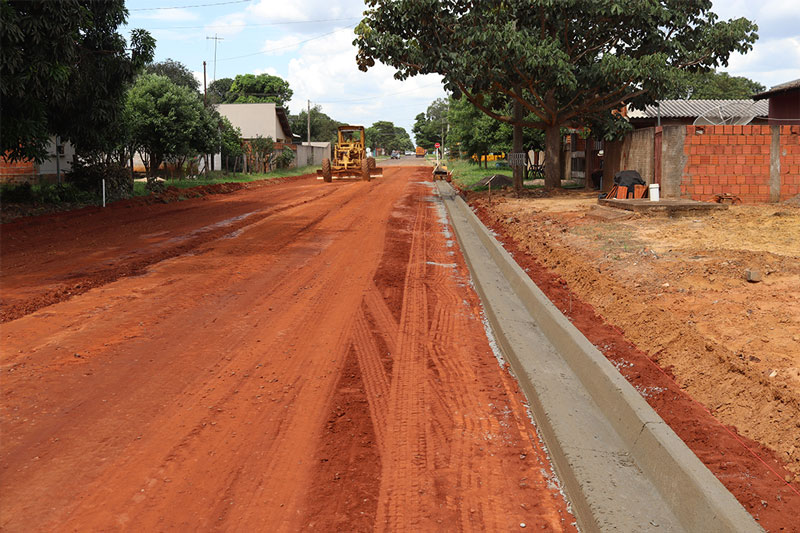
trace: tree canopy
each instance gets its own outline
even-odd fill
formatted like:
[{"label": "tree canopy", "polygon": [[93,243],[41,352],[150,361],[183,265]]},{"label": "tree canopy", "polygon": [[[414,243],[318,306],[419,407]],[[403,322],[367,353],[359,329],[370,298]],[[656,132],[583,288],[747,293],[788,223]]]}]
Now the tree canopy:
[{"label": "tree canopy", "polygon": [[437,142],[446,145],[445,138],[447,134],[448,104],[448,99],[439,98],[430,104],[425,113],[421,113],[416,116],[414,125],[412,131],[417,145],[422,147],[428,150],[432,150]]},{"label": "tree canopy", "polygon": [[0,133],[0,150],[7,159],[14,160],[25,158],[41,161],[45,158],[49,137],[56,134],[69,141],[80,151],[104,150],[117,141],[108,133],[119,119],[126,90],[140,69],[152,59],[155,41],[145,30],[133,30],[129,44],[117,30],[126,20],[128,13],[122,0],[93,1],[89,0],[61,0],[57,2],[34,2],[23,0],[3,0],[0,4],[0,111],[3,123]]},{"label": "tree canopy", "polygon": [[222,103],[231,103],[232,99],[229,95],[233,82],[233,78],[221,78],[216,80],[207,86],[206,93],[207,101],[209,105],[214,105]]},{"label": "tree canopy", "polygon": [[175,160],[202,153],[210,153],[218,150],[220,143],[220,117],[211,113],[204,107],[199,95],[190,89],[175,84],[168,77],[151,74],[140,75],[127,94],[126,111],[132,144],[139,150],[148,155],[148,170],[150,175],[164,160]]},{"label": "tree canopy", "polygon": [[[467,99],[457,99],[451,99],[449,105],[448,121],[450,128],[447,147],[470,156],[475,155],[479,156],[494,152],[510,152],[512,147],[512,125],[495,120],[475,107]],[[544,147],[544,137],[541,130],[527,129],[523,133],[523,146],[525,151],[533,149],[540,150]]]},{"label": "tree canopy", "polygon": [[409,135],[404,128],[396,126],[390,121],[378,121],[365,130],[365,134],[367,146],[375,149],[382,148],[386,151],[404,151],[414,149]]},{"label": "tree canopy", "polygon": [[717,100],[736,99],[749,99],[756,93],[766,90],[764,85],[745,77],[731,76],[724,72],[698,72],[696,73],[686,73],[685,80],[678,89],[667,95],[668,98],[681,99],[713,99]]},{"label": "tree canopy", "polygon": [[[652,102],[676,87],[681,71],[701,71],[726,64],[732,51],[747,52],[757,37],[755,24],[744,18],[722,22],[711,10],[711,0],[655,0],[648,2],[629,0],[610,0],[602,2],[579,0],[505,0],[501,3],[466,0],[367,0],[368,10],[356,29],[357,63],[365,71],[379,61],[394,68],[397,80],[420,74],[437,73],[444,77],[445,88],[457,97],[464,96],[480,110],[501,122],[545,130],[547,149],[545,186],[560,187],[560,170],[557,166],[561,126],[581,126],[628,103],[639,106]],[[494,99],[502,96],[517,104],[514,113],[498,113]]]},{"label": "tree canopy", "polygon": [[277,76],[266,74],[246,74],[235,76],[226,92],[223,91],[225,84],[215,87],[215,91],[219,90],[222,99],[219,103],[251,103],[270,102],[275,103],[280,107],[286,107],[293,94],[288,82]]},{"label": "tree canopy", "polygon": [[177,85],[189,88],[200,93],[200,84],[191,71],[184,65],[178,61],[169,58],[163,61],[151,63],[145,67],[145,72],[165,76]]},{"label": "tree canopy", "polygon": [[[317,105],[311,108],[311,141],[330,142],[333,147],[337,140],[337,127],[345,124],[333,119],[321,111],[321,107]],[[302,142],[307,141],[308,115],[307,110],[303,110],[297,115],[289,115],[289,121],[292,132],[298,134]]]}]

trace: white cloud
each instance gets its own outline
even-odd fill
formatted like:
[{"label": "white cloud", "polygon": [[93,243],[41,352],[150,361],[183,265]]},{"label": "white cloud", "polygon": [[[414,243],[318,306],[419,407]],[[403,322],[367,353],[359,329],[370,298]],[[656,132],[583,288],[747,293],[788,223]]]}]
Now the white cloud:
[{"label": "white cloud", "polygon": [[224,37],[232,37],[242,32],[247,22],[247,15],[242,12],[237,12],[220,17],[211,22],[204,30],[208,33],[212,33]]},{"label": "white cloud", "polygon": [[186,21],[191,21],[196,20],[199,18],[197,14],[186,9],[173,8],[171,9],[155,10],[136,14],[136,18],[169,22]]},{"label": "white cloud", "polygon": [[260,74],[268,74],[273,76],[277,76],[281,77],[276,68],[271,67],[267,67],[265,68],[258,68],[253,71],[253,74],[259,75]]},{"label": "white cloud", "polygon": [[301,35],[289,35],[273,40],[266,40],[260,50],[266,55],[282,55],[294,51],[298,49],[303,38]]},{"label": "white cloud", "polygon": [[305,44],[289,63],[286,77],[294,92],[294,97],[288,106],[293,114],[306,107],[306,100],[310,99],[312,105],[319,104],[324,112],[336,120],[368,126],[379,120],[388,120],[406,129],[409,133],[416,114],[425,110],[434,99],[444,96],[440,77],[435,75],[419,76],[403,81],[393,79],[394,69],[379,63],[366,72],[359,71],[355,61],[356,49],[352,43],[354,37],[351,31],[343,31]]},{"label": "white cloud", "polygon": [[745,76],[770,87],[800,77],[800,3],[796,0],[764,0],[757,2],[746,0],[715,0],[713,10],[724,20],[744,17],[758,24],[759,39],[748,54],[732,54],[728,66],[720,69],[734,76]]},{"label": "white cloud", "polygon": [[261,21],[284,22],[293,21],[291,22],[352,17],[360,17],[364,10],[364,3],[359,0],[352,0],[340,2],[333,2],[329,0],[295,0],[283,3],[277,9],[274,0],[262,0],[247,7],[247,12],[253,18]]},{"label": "white cloud", "polygon": [[745,55],[737,54],[731,56],[728,67],[722,69],[732,75],[745,76],[760,82],[768,87],[796,79],[800,76],[800,37],[776,39],[757,42],[749,53]]},{"label": "white cloud", "polygon": [[231,13],[214,20],[206,27],[206,31],[211,31],[226,36],[233,36],[253,26],[262,26],[265,31],[289,31],[301,35],[320,34],[330,31],[332,22],[313,22],[334,20],[344,23],[350,23],[354,26],[361,18],[364,8],[363,2],[354,0],[339,2],[328,0],[297,0],[283,3],[277,8],[275,0],[261,0],[249,5],[241,11]]}]

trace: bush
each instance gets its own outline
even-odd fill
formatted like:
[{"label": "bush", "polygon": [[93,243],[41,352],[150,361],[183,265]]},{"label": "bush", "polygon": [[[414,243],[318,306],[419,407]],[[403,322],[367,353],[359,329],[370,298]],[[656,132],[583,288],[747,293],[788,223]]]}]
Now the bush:
[{"label": "bush", "polygon": [[17,185],[5,184],[0,187],[0,202],[5,203],[34,203],[34,194],[32,184],[27,182]]},{"label": "bush", "polygon": [[28,183],[17,185],[3,185],[0,189],[0,203],[40,204],[79,203],[92,203],[96,202],[96,196],[90,192],[81,190],[73,184],[54,184],[32,185]]},{"label": "bush", "polygon": [[102,192],[102,180],[106,179],[106,200],[110,201],[127,198],[133,195],[133,182],[131,178],[129,169],[116,163],[102,163],[88,164],[80,163],[65,175],[65,180],[80,190],[100,196]]},{"label": "bush", "polygon": [[279,168],[288,168],[295,159],[295,153],[292,149],[288,147],[284,147],[280,154],[276,157],[276,166]]}]

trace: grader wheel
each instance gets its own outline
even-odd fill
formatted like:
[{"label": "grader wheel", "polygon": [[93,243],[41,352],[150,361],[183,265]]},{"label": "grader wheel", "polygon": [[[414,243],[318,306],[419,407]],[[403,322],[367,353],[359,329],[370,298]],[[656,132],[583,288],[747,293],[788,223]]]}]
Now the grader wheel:
[{"label": "grader wheel", "polygon": [[331,164],[329,159],[325,158],[322,162],[322,169],[323,181],[328,183],[332,182]]},{"label": "grader wheel", "polygon": [[361,169],[361,174],[362,180],[366,181],[370,181],[370,168],[368,158],[362,160]]},{"label": "grader wheel", "polygon": [[369,168],[372,169],[376,168],[376,161],[374,157],[368,157],[367,160]]}]

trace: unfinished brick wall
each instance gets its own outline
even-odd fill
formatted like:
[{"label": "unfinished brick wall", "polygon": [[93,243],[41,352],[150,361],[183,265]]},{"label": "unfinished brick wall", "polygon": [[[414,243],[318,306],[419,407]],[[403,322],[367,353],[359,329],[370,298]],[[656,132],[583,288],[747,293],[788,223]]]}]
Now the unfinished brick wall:
[{"label": "unfinished brick wall", "polygon": [[[728,193],[736,195],[745,203],[764,203],[770,201],[770,151],[772,135],[770,126],[760,125],[750,126],[686,126],[684,153],[687,157],[680,188],[682,197],[703,201],[714,201],[717,194]],[[787,145],[787,159],[799,157],[794,150],[798,149],[796,138],[793,145]],[[797,183],[797,159],[791,159],[795,164],[793,177],[786,177],[787,182]],[[781,187],[781,198],[785,194]],[[781,161],[782,172],[785,167]],[[782,131],[781,142],[784,136]]]},{"label": "unfinished brick wall", "polygon": [[37,169],[34,161],[22,160],[14,162],[7,162],[4,157],[0,157],[0,184],[19,184],[27,182],[34,183],[38,183]]},{"label": "unfinished brick wall", "polygon": [[781,125],[780,128],[780,200],[782,201],[800,194],[800,126]]}]

